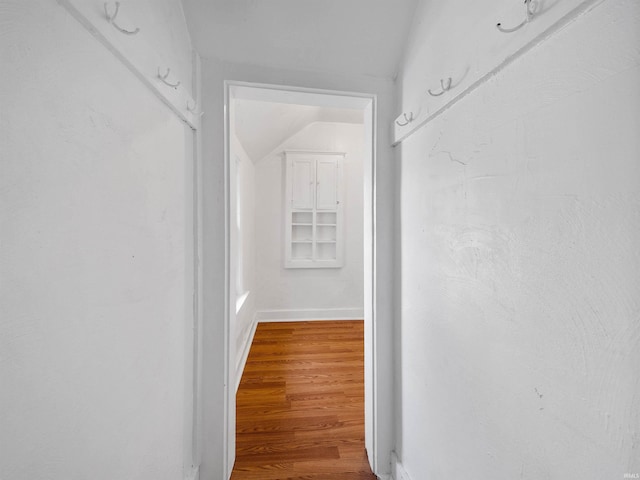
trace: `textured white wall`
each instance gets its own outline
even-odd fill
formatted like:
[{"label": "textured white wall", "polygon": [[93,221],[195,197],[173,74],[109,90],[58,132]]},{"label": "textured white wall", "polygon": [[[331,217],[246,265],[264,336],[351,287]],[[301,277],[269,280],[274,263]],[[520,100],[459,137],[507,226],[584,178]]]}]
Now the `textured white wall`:
[{"label": "textured white wall", "polygon": [[[325,311],[328,319],[333,315],[332,310],[347,310],[352,315],[362,317],[364,301],[363,246],[363,157],[365,138],[363,125],[340,123],[315,122],[306,127],[283,143],[275,153],[256,163],[256,208],[255,212],[256,232],[256,309],[260,312],[269,312],[279,319],[291,318],[287,314],[308,310]],[[344,264],[342,268],[332,269],[284,269],[284,169],[282,150],[332,151],[346,152],[343,166],[344,212]]]},{"label": "textured white wall", "polygon": [[[183,477],[183,450],[190,447],[185,378],[186,330],[191,310],[189,254],[191,239],[191,132],[172,113],[55,1],[2,1],[0,15],[0,226],[0,479],[178,479]],[[172,20],[162,18],[161,10],[148,12],[161,32]],[[184,23],[174,27],[182,33],[171,40],[189,43]]]},{"label": "textured white wall", "polygon": [[[624,473],[640,473],[640,255],[640,87],[640,4],[635,0],[606,0],[537,46],[401,143],[402,318],[397,328],[399,351],[397,370],[397,445],[400,461],[413,479],[431,480],[471,475],[482,480],[623,478]],[[425,38],[415,34],[407,56],[422,55],[422,64],[440,63],[438,44],[424,45]],[[436,25],[427,16],[418,20],[419,29],[434,38],[446,37],[448,27],[457,17],[439,18]],[[417,69],[405,68],[403,98],[417,97]]]}]

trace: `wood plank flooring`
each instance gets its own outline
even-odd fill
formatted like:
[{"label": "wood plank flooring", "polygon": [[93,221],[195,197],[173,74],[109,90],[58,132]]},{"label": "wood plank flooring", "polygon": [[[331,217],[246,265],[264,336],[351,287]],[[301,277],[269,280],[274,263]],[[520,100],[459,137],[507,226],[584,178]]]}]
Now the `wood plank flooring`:
[{"label": "wood plank flooring", "polygon": [[378,478],[370,471],[364,447],[364,333],[362,321],[319,321],[309,322],[261,323],[257,329],[237,395],[236,460],[231,480],[371,480]]}]

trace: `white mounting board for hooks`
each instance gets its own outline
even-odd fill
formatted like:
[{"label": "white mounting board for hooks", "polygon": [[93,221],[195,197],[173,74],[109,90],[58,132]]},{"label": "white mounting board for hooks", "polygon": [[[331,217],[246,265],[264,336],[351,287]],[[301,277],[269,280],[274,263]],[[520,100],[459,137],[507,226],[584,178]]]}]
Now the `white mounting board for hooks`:
[{"label": "white mounting board for hooks", "polygon": [[[498,8],[490,12],[482,2],[475,4],[480,16],[476,18],[471,28],[467,24],[456,31],[456,26],[450,26],[451,42],[444,38],[437,48],[441,50],[426,57],[421,61],[430,63],[416,74],[415,69],[412,76],[426,79],[423,85],[408,85],[402,80],[403,90],[419,92],[418,96],[402,99],[402,113],[392,123],[393,145],[397,145],[418,129],[445,111],[536,45],[555,33],[583,13],[604,0],[539,0],[538,11],[532,20],[522,28],[512,33],[501,33],[495,25],[501,21],[505,27],[516,25],[525,18],[525,6],[522,0],[501,0]],[[428,88],[438,93],[441,89],[440,79],[453,78],[450,90],[439,96],[428,95]],[[403,113],[414,118],[408,125],[399,125],[395,122],[405,123]]]},{"label": "white mounting board for hooks", "polygon": [[[137,35],[125,35],[112,26],[106,17],[104,9],[104,1],[94,0],[90,1],[82,0],[58,0],[59,4],[65,8],[76,19],[98,40],[108,49],[183,121],[195,130],[199,127],[200,115],[191,111],[186,107],[197,105],[190,94],[191,88],[191,78],[176,78],[172,72],[168,79],[173,83],[181,81],[179,88],[173,88],[163,83],[158,77],[158,67],[164,73],[171,66],[161,53],[155,49],[144,33],[144,28]],[[118,22],[126,23],[126,4],[121,4]],[[112,9],[115,2],[109,2]]]}]

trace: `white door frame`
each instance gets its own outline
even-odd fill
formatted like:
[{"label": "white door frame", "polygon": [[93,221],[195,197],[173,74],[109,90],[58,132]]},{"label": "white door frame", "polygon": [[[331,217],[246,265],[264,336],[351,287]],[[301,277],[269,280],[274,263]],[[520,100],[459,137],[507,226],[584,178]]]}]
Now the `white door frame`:
[{"label": "white door frame", "polygon": [[369,194],[364,203],[365,225],[364,238],[365,266],[366,275],[364,281],[365,317],[365,441],[373,471],[377,474],[381,466],[377,465],[378,416],[384,412],[378,412],[376,394],[377,373],[376,330],[376,245],[375,216],[377,96],[373,94],[257,83],[225,80],[224,85],[224,150],[225,252],[224,358],[225,398],[224,412],[225,416],[224,443],[224,471],[230,477],[235,457],[235,358],[231,358],[235,346],[234,329],[231,322],[235,299],[231,299],[231,225],[230,221],[231,205],[231,170],[230,113],[231,87],[238,86],[302,93],[349,97],[367,102],[365,112],[371,115],[371,119],[365,119],[365,128],[371,129],[367,134],[367,141],[371,143],[366,150],[372,154],[365,161],[365,191]]}]

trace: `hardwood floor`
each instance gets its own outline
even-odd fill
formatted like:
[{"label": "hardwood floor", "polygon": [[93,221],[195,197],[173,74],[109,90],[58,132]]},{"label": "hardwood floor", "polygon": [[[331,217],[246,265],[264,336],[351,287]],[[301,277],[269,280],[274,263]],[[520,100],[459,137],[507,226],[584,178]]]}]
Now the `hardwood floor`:
[{"label": "hardwood floor", "polygon": [[364,329],[362,321],[324,321],[314,322],[260,323],[257,329],[237,395],[236,460],[231,480],[371,480],[376,478],[369,468],[364,447]]}]

